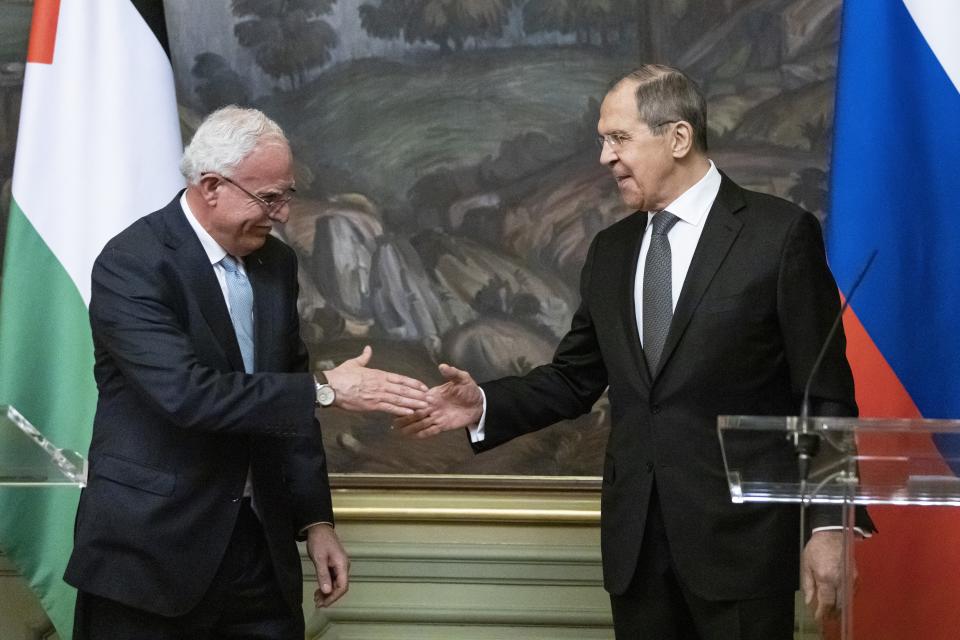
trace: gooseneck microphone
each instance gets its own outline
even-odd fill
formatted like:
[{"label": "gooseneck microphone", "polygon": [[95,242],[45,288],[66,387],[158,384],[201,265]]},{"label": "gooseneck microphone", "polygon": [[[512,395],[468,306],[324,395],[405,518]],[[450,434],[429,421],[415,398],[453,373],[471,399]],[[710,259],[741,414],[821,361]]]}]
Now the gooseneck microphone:
[{"label": "gooseneck microphone", "polygon": [[811,459],[818,453],[820,445],[820,435],[811,429],[809,415],[811,386],[819,370],[828,348],[834,337],[853,296],[871,267],[879,250],[874,249],[854,282],[846,294],[842,305],[823,343],[806,382],[802,399],[800,414],[796,430],[793,435],[793,443],[798,461],[801,482],[805,482],[808,478]]}]

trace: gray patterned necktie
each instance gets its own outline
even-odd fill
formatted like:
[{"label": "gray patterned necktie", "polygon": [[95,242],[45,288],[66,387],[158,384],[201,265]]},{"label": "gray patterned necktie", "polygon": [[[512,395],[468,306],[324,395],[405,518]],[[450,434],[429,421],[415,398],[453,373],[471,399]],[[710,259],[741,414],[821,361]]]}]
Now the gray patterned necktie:
[{"label": "gray patterned necktie", "polygon": [[237,340],[241,353],[246,373],[253,373],[254,369],[253,309],[253,292],[246,274],[240,270],[238,263],[234,257],[227,255],[220,262],[226,272],[226,280],[231,319],[235,330]]},{"label": "gray patterned necktie", "polygon": [[642,305],[643,348],[651,377],[655,374],[672,318],[672,260],[670,243],[667,235],[672,226],[680,219],[666,211],[660,211],[654,215],[651,222],[652,232],[645,261],[642,296]]}]

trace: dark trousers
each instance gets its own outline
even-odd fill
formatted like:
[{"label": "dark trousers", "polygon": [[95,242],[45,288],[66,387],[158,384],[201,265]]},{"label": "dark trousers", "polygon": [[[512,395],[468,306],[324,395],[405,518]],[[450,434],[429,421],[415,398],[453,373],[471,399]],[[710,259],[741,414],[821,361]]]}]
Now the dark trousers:
[{"label": "dark trousers", "polygon": [[292,611],[283,598],[276,581],[261,524],[251,508],[248,500],[244,500],[228,549],[208,592],[195,608],[183,616],[167,617],[130,607],[118,602],[83,592],[78,593],[75,619],[74,640],[303,640],[304,624],[301,611]]},{"label": "dark trousers", "polygon": [[687,589],[678,578],[671,556],[656,488],[653,489],[638,565],[628,590],[623,595],[611,595],[611,604],[617,640],[792,640],[794,624],[794,592],[774,593],[767,597],[748,600],[706,600]]}]

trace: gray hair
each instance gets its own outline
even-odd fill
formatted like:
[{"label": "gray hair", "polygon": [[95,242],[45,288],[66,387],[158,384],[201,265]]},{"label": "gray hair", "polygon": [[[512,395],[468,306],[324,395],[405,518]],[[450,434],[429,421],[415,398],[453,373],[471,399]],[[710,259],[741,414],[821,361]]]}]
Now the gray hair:
[{"label": "gray hair", "polygon": [[230,105],[219,109],[208,115],[197,129],[191,141],[185,149],[180,164],[180,170],[190,185],[197,185],[203,173],[214,172],[230,177],[234,169],[261,143],[276,143],[289,144],[280,126],[259,110]]},{"label": "gray hair", "polygon": [[701,91],[695,82],[682,72],[677,69],[663,65],[647,64],[635,70],[617,82],[617,86],[628,81],[637,83],[635,96],[640,120],[646,124],[654,135],[661,135],[666,130],[665,123],[683,120],[689,123],[693,131],[693,147],[702,152],[707,152],[707,110],[706,101]]}]

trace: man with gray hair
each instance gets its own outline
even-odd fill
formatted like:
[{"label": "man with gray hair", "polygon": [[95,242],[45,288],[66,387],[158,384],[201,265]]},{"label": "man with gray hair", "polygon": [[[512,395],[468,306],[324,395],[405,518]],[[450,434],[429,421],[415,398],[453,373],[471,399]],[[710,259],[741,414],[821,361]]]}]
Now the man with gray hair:
[{"label": "man with gray hair", "polygon": [[[731,503],[716,428],[718,414],[797,415],[805,383],[839,309],[839,296],[826,262],[819,224],[814,216],[781,199],[743,189],[718,170],[707,154],[706,101],[694,82],[677,69],[648,64],[620,80],[604,97],[597,126],[600,162],[610,170],[624,203],[636,212],[597,234],[591,245],[581,275],[581,303],[552,361],[523,375],[476,385],[469,373],[441,364],[447,383],[428,392],[429,408],[395,422],[401,432],[421,438],[466,426],[476,451],[484,451],[553,422],[587,413],[609,385],[611,425],[601,488],[601,542],[605,588],[609,591],[617,639],[790,640],[793,636],[793,602],[800,566],[795,552],[800,509],[789,505],[739,505]],[[840,551],[839,512],[812,507],[813,530],[803,554],[803,590],[818,619],[835,611]],[[811,415],[856,415],[854,389],[841,331],[828,346],[820,373],[811,383]],[[774,468],[794,470],[795,462],[758,442],[750,443]]]},{"label": "man with gray hair", "polygon": [[424,406],[425,385],[416,380],[366,367],[371,349],[329,371],[310,374],[307,350],[299,335],[297,265],[293,251],[270,234],[274,224],[286,222],[295,188],[290,147],[279,126],[257,110],[226,107],[211,114],[199,127],[180,164],[189,185],[164,208],[142,218],[108,242],[93,267],[90,312],[99,395],[89,456],[89,477],[78,507],[74,549],[64,579],[79,589],[74,637],[96,639],[303,638],[301,561],[295,540],[303,539],[317,573],[316,606],[329,606],[347,591],[349,562],[335,532],[325,457],[315,410],[333,406],[352,411],[381,411],[400,417]]}]

